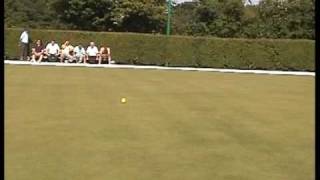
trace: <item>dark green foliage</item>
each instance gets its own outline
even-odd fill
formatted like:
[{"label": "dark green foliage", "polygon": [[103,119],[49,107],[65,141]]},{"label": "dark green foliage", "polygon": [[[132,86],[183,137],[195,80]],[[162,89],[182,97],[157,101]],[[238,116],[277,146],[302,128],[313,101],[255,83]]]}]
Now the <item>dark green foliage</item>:
[{"label": "dark green foliage", "polygon": [[195,20],[194,15],[195,17],[195,13],[197,6],[197,4],[193,2],[187,2],[185,3],[179,4],[174,7],[173,17],[172,22],[172,32],[175,34],[179,34],[184,35],[191,34],[192,30],[191,31],[192,24],[193,24]]},{"label": "dark green foliage", "polygon": [[111,12],[114,8],[114,3],[110,0],[89,0],[85,1],[79,0],[72,0],[68,1],[62,0],[54,0],[51,2],[51,6],[57,15],[58,19],[59,19],[66,24],[70,25],[72,29],[95,30],[106,30],[112,26],[111,16]]},{"label": "dark green foliage", "polygon": [[243,37],[272,38],[283,38],[300,39],[304,38],[307,39],[314,39],[315,35],[314,28],[314,16],[315,0],[286,0],[282,1],[266,0],[261,0],[260,4],[256,6],[249,6],[246,8],[245,15],[242,21],[243,29]]},{"label": "dark green foliage", "polygon": [[[277,40],[263,39],[257,40],[235,39],[228,39],[197,37],[197,38],[182,36],[176,36],[168,37],[160,35],[151,35],[127,33],[105,33],[77,31],[39,30],[31,30],[31,35],[34,41],[41,38],[44,42],[48,42],[54,38],[60,45],[66,40],[70,40],[73,45],[80,43],[86,47],[90,41],[95,41],[98,46],[103,45],[107,45],[111,47],[113,59],[118,63],[133,64],[158,65],[175,66],[202,67],[225,68],[254,69],[283,70],[293,70],[314,71],[314,59],[315,45],[313,40]],[[18,42],[18,38],[22,29],[5,29],[5,53],[10,58],[17,58],[19,53]]]},{"label": "dark green foliage", "polygon": [[54,27],[59,28],[63,28],[66,26],[60,23],[57,19],[54,11],[50,7],[49,0],[31,0],[33,1],[27,0],[4,0],[5,11],[5,15],[4,19],[6,27],[16,27],[45,28],[50,28]]},{"label": "dark green foliage", "polygon": [[[209,36],[235,38],[266,38],[315,39],[315,26],[314,14],[315,8],[315,0],[261,0],[258,5],[245,5],[245,0],[198,0],[191,2],[187,2],[180,4],[174,4],[172,20],[172,33],[176,35]],[[60,29],[79,30],[102,31],[131,32],[152,33],[163,33],[166,28],[166,0],[61,0],[5,0],[5,27],[25,27],[47,29]]]},{"label": "dark green foliage", "polygon": [[165,1],[159,0],[119,0],[115,1],[111,0],[72,0],[68,1],[62,0],[53,0],[51,5],[60,20],[66,24],[71,26],[72,29],[102,31],[119,31],[142,32],[161,32],[164,27],[165,19]]},{"label": "dark green foliage", "polygon": [[259,38],[282,38],[305,39],[314,39],[314,20],[315,0],[263,0],[257,5],[244,5],[244,0],[199,0],[199,2],[186,3],[175,7],[174,16],[174,29],[176,34],[186,34],[199,36],[205,36],[210,35],[218,37],[226,37]]},{"label": "dark green foliage", "polygon": [[113,21],[117,29],[118,30],[128,32],[162,32],[165,26],[165,20],[166,16],[165,12],[166,8],[165,5],[165,1],[161,0],[120,0],[115,3],[115,9],[111,12]]}]

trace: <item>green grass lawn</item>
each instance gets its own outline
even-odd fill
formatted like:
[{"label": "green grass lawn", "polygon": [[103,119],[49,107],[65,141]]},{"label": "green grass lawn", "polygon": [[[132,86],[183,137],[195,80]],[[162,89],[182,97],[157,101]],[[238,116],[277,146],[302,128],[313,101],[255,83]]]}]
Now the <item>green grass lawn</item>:
[{"label": "green grass lawn", "polygon": [[[310,180],[314,179],[314,165],[315,149],[314,139],[315,112],[314,77],[308,77],[198,72],[147,70],[63,67],[45,67],[5,65],[5,180],[12,180]],[[127,104],[119,103],[122,96],[127,98]]]}]

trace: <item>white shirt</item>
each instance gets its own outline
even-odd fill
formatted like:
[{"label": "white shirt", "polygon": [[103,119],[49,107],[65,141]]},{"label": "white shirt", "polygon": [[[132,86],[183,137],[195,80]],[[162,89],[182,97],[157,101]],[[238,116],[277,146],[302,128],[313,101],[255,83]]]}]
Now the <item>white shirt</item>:
[{"label": "white shirt", "polygon": [[28,37],[28,33],[25,31],[23,31],[20,37],[20,41],[23,43],[28,43],[29,39]]},{"label": "white shirt", "polygon": [[92,47],[90,45],[87,49],[86,54],[87,52],[88,56],[97,56],[97,55],[99,52],[97,47],[96,46]]},{"label": "white shirt", "polygon": [[80,56],[85,55],[86,52],[85,51],[83,47],[81,48],[78,46],[77,45],[74,49],[75,54],[76,56]]},{"label": "white shirt", "polygon": [[56,45],[56,43],[52,45],[52,43],[49,43],[46,47],[47,53],[50,54],[57,54],[58,53],[60,49],[58,45],[57,43]]}]

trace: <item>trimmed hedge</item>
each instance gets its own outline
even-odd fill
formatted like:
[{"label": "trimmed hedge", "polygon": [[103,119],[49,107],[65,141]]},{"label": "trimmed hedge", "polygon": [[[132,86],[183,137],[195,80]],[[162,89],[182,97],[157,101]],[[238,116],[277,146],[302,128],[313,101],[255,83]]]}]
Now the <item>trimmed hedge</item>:
[{"label": "trimmed hedge", "polygon": [[[117,63],[126,64],[157,65],[174,66],[202,67],[225,68],[250,69],[285,70],[315,71],[315,42],[312,40],[299,40],[243,39],[232,39],[200,37],[172,36],[169,37],[161,35],[126,33],[95,32],[75,31],[45,30],[38,30],[34,29],[30,31],[30,35],[33,40],[40,39],[48,43],[51,39],[55,39],[60,45],[67,39],[74,45],[81,43],[86,46],[90,41],[94,41],[98,46],[105,44],[111,47],[112,57]],[[19,54],[18,40],[22,29],[5,29],[5,54],[7,58],[12,59],[18,58]]]}]

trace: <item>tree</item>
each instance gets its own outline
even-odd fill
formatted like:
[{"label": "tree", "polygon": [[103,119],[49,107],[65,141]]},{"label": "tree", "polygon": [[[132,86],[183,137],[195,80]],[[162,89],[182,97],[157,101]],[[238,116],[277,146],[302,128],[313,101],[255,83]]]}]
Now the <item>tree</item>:
[{"label": "tree", "polygon": [[192,29],[196,35],[212,35],[222,37],[239,37],[241,30],[241,19],[243,15],[244,4],[244,0],[200,0],[196,12],[196,21],[193,25]]},{"label": "tree", "polygon": [[172,22],[173,32],[175,34],[184,34],[182,35],[192,34],[192,28],[191,30],[192,24],[196,23],[195,22],[195,15],[197,7],[198,2],[187,2],[179,4],[175,6],[174,5],[173,14],[173,18]]},{"label": "tree", "polygon": [[119,31],[142,32],[162,31],[164,25],[165,15],[165,0],[114,0],[71,0],[67,1],[63,0],[54,0],[51,5],[57,14],[59,19],[63,22],[70,25],[74,29],[105,31],[110,29]]},{"label": "tree", "polygon": [[71,26],[72,29],[93,30],[106,30],[112,27],[112,20],[111,22],[112,15],[112,11],[114,8],[114,2],[111,0],[71,0],[67,1],[63,0],[55,0],[51,2],[51,6],[55,11],[61,21]]},{"label": "tree", "polygon": [[166,17],[165,12],[166,8],[164,0],[118,0],[115,4],[115,8],[112,14],[112,20],[119,30],[125,31],[136,32],[162,32],[165,26],[165,21]]},{"label": "tree", "polygon": [[286,20],[287,21],[286,25],[289,32],[287,36],[289,38],[307,38],[314,39],[315,37],[315,19],[314,21],[315,13],[315,0],[289,0],[287,3],[288,8],[287,6],[286,13],[287,11]]},{"label": "tree", "polygon": [[266,0],[262,0],[258,7],[259,13],[259,24],[261,33],[260,37],[279,38],[314,38],[314,10],[315,0],[286,0],[278,1]]},{"label": "tree", "polygon": [[28,27],[35,28],[42,27],[46,28],[51,27],[55,25],[55,21],[52,14],[53,13],[49,8],[48,4],[49,0],[35,0],[31,1],[29,0],[5,0],[4,4],[5,6],[5,25],[8,27],[14,26],[21,27]]},{"label": "tree", "polygon": [[256,5],[246,5],[244,9],[244,13],[242,18],[241,21],[241,37],[246,38],[255,38],[259,37],[260,31],[259,20],[260,22],[258,8]]},{"label": "tree", "polygon": [[[314,17],[315,5],[315,0],[261,0],[258,5],[248,4],[248,0],[197,0],[192,2],[184,3],[174,6],[172,24],[174,34],[226,37],[261,38],[300,38],[315,39],[315,21]],[[61,0],[4,0],[5,10],[5,27],[23,27],[38,28],[73,29],[82,30],[136,32],[148,33],[152,32],[163,33],[165,29],[167,16],[166,9],[166,0]]]}]

